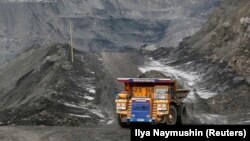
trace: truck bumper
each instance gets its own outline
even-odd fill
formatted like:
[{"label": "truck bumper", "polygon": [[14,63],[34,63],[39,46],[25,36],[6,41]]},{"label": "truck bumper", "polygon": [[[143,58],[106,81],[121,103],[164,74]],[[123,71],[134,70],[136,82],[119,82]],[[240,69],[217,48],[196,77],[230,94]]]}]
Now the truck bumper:
[{"label": "truck bumper", "polygon": [[127,120],[130,122],[135,122],[133,123],[138,122],[145,122],[149,123],[153,122],[153,119],[151,118],[131,118]]}]

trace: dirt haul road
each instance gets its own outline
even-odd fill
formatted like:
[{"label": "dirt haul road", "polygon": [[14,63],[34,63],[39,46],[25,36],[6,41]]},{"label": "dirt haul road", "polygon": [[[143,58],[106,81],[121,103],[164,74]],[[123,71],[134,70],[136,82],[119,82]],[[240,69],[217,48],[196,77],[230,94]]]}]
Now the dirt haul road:
[{"label": "dirt haul road", "polygon": [[81,127],[28,127],[1,127],[0,130],[0,140],[3,141],[109,141],[114,140],[128,141],[130,137],[130,130],[128,129],[121,129],[119,126],[115,125],[100,126],[98,125],[99,126]]},{"label": "dirt haul road", "polygon": [[99,86],[101,91],[100,105],[102,106],[111,119],[113,119],[114,120],[110,122],[116,122],[115,111],[114,102],[115,98],[115,94],[119,92],[121,90],[122,86],[121,84],[119,85],[116,80],[119,77],[136,77],[141,73],[138,66],[144,63],[144,57],[134,53],[119,53],[103,52],[102,54],[101,52],[101,57],[100,61],[104,62],[103,63],[102,70],[105,74],[99,73],[98,79],[99,78],[100,78],[97,83],[97,86]]},{"label": "dirt haul road", "polygon": [[143,64],[144,58],[133,53],[112,53],[104,52],[97,56],[98,61],[103,62],[99,64],[92,64],[99,69],[94,70],[101,70],[101,72],[96,72],[97,77],[96,84],[96,89],[100,96],[98,105],[107,113],[106,117],[111,120],[107,122],[99,124],[91,124],[86,126],[82,125],[80,127],[76,127],[42,126],[6,126],[0,127],[0,141],[83,141],[81,140],[88,141],[99,140],[103,141],[114,140],[130,140],[130,129],[123,129],[116,124],[115,109],[115,105],[114,103],[115,95],[119,90],[121,86],[116,82],[116,77],[123,77],[138,76],[140,73],[138,66],[139,64]]}]

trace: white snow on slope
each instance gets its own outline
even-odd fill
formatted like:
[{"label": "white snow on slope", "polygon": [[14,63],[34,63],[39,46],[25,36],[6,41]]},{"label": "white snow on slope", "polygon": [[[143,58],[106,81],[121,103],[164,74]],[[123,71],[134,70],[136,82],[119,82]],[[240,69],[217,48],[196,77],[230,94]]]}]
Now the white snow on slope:
[{"label": "white snow on slope", "polygon": [[110,120],[106,123],[109,125],[113,124],[115,122],[113,118],[112,120]]},{"label": "white snow on slope", "polygon": [[102,110],[98,109],[94,108],[96,109],[92,109],[88,107],[85,105],[77,105],[69,103],[63,103],[65,106],[75,108],[83,109],[87,110],[92,113],[100,117],[100,118],[104,118],[106,117],[102,114]]},{"label": "white snow on slope", "polygon": [[101,110],[97,109],[91,109],[90,111],[94,114],[95,114],[101,118],[105,118],[105,116],[103,115]]},{"label": "white snow on slope", "polygon": [[[167,65],[168,63],[163,64],[161,61],[156,61],[152,59],[149,59],[151,60],[144,65],[138,68],[143,72],[149,71],[152,70],[156,70],[161,72],[165,74],[165,75],[169,75],[169,74],[173,76],[178,80],[182,80],[180,81],[183,82],[184,87],[191,90],[187,98],[187,102],[190,101],[194,101],[195,99],[194,93],[194,89],[196,89],[196,93],[202,98],[206,99],[214,96],[218,93],[214,92],[212,92],[208,90],[197,86],[198,83],[202,81],[202,76],[200,75],[198,75],[194,72],[185,72],[176,68],[176,67],[169,66]],[[191,63],[193,62],[188,62]]]},{"label": "white snow on slope", "polygon": [[83,98],[91,101],[95,99],[94,97],[88,96],[84,96]]},{"label": "white snow on slope", "polygon": [[197,115],[196,116],[199,120],[200,118],[201,123],[204,124],[228,124],[228,122],[227,117],[222,115],[216,114],[211,114],[206,113]]},{"label": "white snow on slope", "polygon": [[87,88],[86,90],[90,92],[91,93],[95,94],[96,92],[96,90],[92,88]]},{"label": "white snow on slope", "polygon": [[73,116],[83,118],[92,118],[88,115],[78,115],[74,114],[70,114],[68,115]]},{"label": "white snow on slope", "polygon": [[77,105],[69,103],[63,103],[65,106],[74,108],[87,109],[89,109],[83,105]]}]

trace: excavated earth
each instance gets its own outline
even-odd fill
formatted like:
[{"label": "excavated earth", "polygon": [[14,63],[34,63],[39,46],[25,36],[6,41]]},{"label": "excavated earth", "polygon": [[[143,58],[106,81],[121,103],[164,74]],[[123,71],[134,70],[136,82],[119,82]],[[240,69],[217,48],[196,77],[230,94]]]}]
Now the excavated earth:
[{"label": "excavated earth", "polygon": [[[12,62],[3,67],[0,71],[1,75],[0,88],[1,92],[0,117],[1,125],[72,125],[72,126],[89,124],[112,123],[114,110],[111,113],[110,109],[114,107],[114,103],[115,93],[118,92],[119,88],[115,81],[117,77],[122,76],[126,77],[138,75],[140,73],[136,65],[136,62],[142,62],[144,59],[138,59],[137,55],[133,55],[132,53],[111,53],[105,52],[101,54],[91,54],[75,50],[73,64],[71,61],[68,45],[59,44],[46,47],[35,47],[21,55]],[[124,58],[131,58],[125,60]]]},{"label": "excavated earth", "polygon": [[[178,79],[180,86],[192,90],[185,101],[187,106],[189,118],[188,124],[250,124],[250,106],[249,102],[250,98],[249,94],[250,92],[248,66],[249,54],[247,46],[249,43],[249,2],[246,0],[229,0],[222,3],[219,8],[215,11],[202,29],[192,37],[187,37],[175,48],[159,48],[154,51],[146,51],[138,52],[138,50],[130,48],[118,49],[113,49],[112,43],[110,49],[114,52],[104,52],[99,48],[95,48],[95,46],[111,45],[105,40],[97,41],[101,44],[92,44],[93,53],[86,52],[75,50],[74,55],[74,61],[71,62],[69,46],[65,44],[57,44],[43,47],[37,46],[32,47],[12,61],[0,68],[0,140],[7,141],[31,141],[35,140],[39,141],[50,140],[56,141],[101,140],[129,140],[130,136],[130,129],[123,129],[118,126],[116,120],[114,99],[116,94],[121,90],[122,86],[116,82],[116,77],[137,77],[143,72],[154,70],[162,72],[166,75]],[[224,56],[223,52],[229,55]],[[231,50],[234,52],[230,55]],[[155,33],[151,36],[155,37]]]},{"label": "excavated earth", "polygon": [[[162,77],[158,71],[150,71],[141,75],[139,67],[149,60],[141,55],[135,50],[131,50],[116,52],[103,52],[99,54],[94,54],[82,52],[75,50],[74,57],[74,61],[72,64],[69,50],[69,46],[65,44],[58,44],[45,47],[34,47],[16,58],[15,60],[4,66],[0,69],[1,77],[1,95],[0,120],[1,125],[0,130],[0,140],[11,140],[24,141],[35,140],[83,140],[83,138],[89,140],[118,140],[129,140],[130,136],[130,130],[119,127],[116,121],[114,98],[116,94],[121,90],[122,86],[116,82],[116,77],[145,77],[154,74],[158,77]],[[199,114],[204,112],[192,104],[188,106],[190,113]],[[188,124],[201,124],[199,117],[190,116]],[[200,100],[199,105],[206,109],[208,107]],[[119,131],[114,134],[115,131]]]},{"label": "excavated earth", "polygon": [[[196,78],[191,83],[189,82],[185,83],[185,78],[179,78],[183,83],[182,85],[187,88],[192,90],[192,95],[195,97],[196,101],[195,103],[187,103],[189,109],[193,109],[188,112],[193,116],[197,118],[198,124],[203,122],[205,118],[198,116],[206,113],[211,116],[215,116],[220,115],[221,119],[213,118],[218,121],[213,120],[208,122],[208,124],[249,124],[249,118],[250,120],[249,111],[250,106],[249,102],[250,98],[249,94],[250,92],[250,87],[249,83],[245,77],[235,72],[234,68],[230,67],[225,61],[215,60],[204,57],[206,55],[192,49],[184,40],[177,48],[160,48],[153,52],[149,53],[149,57],[151,56],[155,61],[160,62],[163,66],[167,66],[172,69],[179,71],[186,74],[190,74]],[[210,97],[206,96],[206,94],[211,95]],[[202,92],[205,94],[197,94]],[[171,73],[176,74],[175,71]]]},{"label": "excavated earth", "polygon": [[[250,124],[250,102],[250,85],[249,81],[250,73],[249,67],[250,59],[249,49],[250,13],[249,9],[250,3],[248,0],[225,0],[220,5],[211,15],[209,19],[199,31],[191,37],[187,37],[182,40],[176,48],[160,48],[153,52],[149,53],[152,58],[148,66],[141,67],[143,69],[156,68],[159,70],[166,72],[170,72],[183,81],[187,88],[191,89],[189,100],[197,100],[192,104],[193,110],[191,111],[196,111],[193,115],[205,115],[205,117],[211,116],[211,119],[216,119],[207,123],[212,124]],[[198,116],[201,122],[208,121],[208,119]]]},{"label": "excavated earth", "polygon": [[[104,52],[100,54],[94,54],[82,52],[75,50],[73,64],[71,61],[69,46],[65,44],[58,44],[45,47],[34,47],[16,58],[15,60],[0,68],[0,100],[1,98],[0,110],[0,140],[13,140],[17,141],[42,140],[97,140],[119,140],[130,140],[130,130],[120,128],[116,122],[115,107],[115,96],[120,90],[122,86],[116,82],[116,77],[137,77],[140,73],[138,65],[143,63],[145,58],[135,53],[131,52]],[[116,130],[120,131],[114,135]],[[44,127],[46,126],[55,126],[53,127]],[[66,127],[57,127],[59,126],[68,126]]]},{"label": "excavated earth", "polygon": [[[116,93],[120,91],[122,86],[116,82],[116,77],[138,77],[141,73],[141,68],[153,59],[145,59],[150,56],[155,60],[161,61],[165,65],[187,72],[195,72],[202,75],[202,81],[198,85],[219,93],[215,96],[206,100],[198,95],[195,87],[189,87],[194,93],[196,99],[196,103],[186,102],[188,109],[189,117],[188,124],[204,124],[204,120],[209,120],[216,124],[222,124],[221,119],[213,118],[207,118],[213,114],[219,114],[228,115],[233,109],[234,113],[226,117],[227,122],[224,124],[233,123],[239,123],[239,119],[244,119],[248,119],[247,115],[242,113],[249,113],[248,108],[248,96],[243,94],[248,94],[249,90],[249,85],[245,79],[231,70],[221,62],[214,62],[208,59],[204,59],[201,55],[197,54],[187,47],[181,47],[174,49],[161,48],[153,52],[148,53],[146,58],[137,51],[132,49],[131,50],[116,52],[104,52],[96,54],[87,53],[75,50],[73,64],[71,61],[69,46],[65,44],[58,44],[45,47],[34,47],[16,58],[15,60],[2,67],[0,71],[1,77],[0,81],[1,87],[0,122],[2,126],[0,129],[0,139],[8,141],[13,140],[17,141],[48,140],[130,140],[130,130],[120,128],[116,122],[114,98]],[[176,77],[183,81],[182,87],[189,86],[185,83],[185,79]],[[235,95],[235,97],[229,97],[228,95]],[[171,77],[176,75],[169,73]],[[240,118],[235,117],[241,115]]]}]

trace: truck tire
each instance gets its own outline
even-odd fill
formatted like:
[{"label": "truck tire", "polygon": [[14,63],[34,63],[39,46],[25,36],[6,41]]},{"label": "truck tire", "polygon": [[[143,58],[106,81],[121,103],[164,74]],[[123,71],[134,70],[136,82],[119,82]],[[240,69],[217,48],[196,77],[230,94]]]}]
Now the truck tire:
[{"label": "truck tire", "polygon": [[187,124],[187,117],[186,106],[183,104],[182,104],[178,107],[178,111],[177,124],[178,124],[182,125]]},{"label": "truck tire", "polygon": [[176,125],[177,121],[177,111],[175,106],[173,105],[171,105],[169,110],[169,114],[167,115],[165,121],[166,119],[166,124],[169,125]]},{"label": "truck tire", "polygon": [[120,118],[122,118],[120,114],[117,114],[117,120],[119,125],[123,128],[128,128],[129,127],[129,123],[127,122],[122,122],[122,119]]}]

